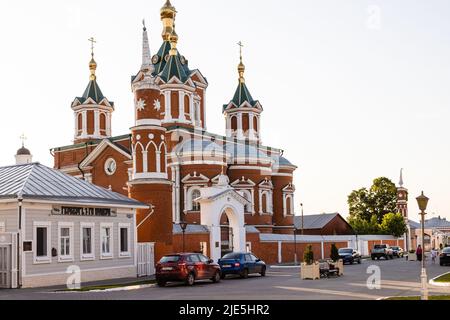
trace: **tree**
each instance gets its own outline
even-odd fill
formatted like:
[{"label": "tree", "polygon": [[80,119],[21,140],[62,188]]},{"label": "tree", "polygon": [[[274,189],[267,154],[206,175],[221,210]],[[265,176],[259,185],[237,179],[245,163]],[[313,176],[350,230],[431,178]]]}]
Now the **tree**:
[{"label": "tree", "polygon": [[348,220],[350,224],[358,234],[376,234],[381,232],[380,227],[384,216],[389,213],[396,212],[397,196],[397,189],[394,183],[386,177],[381,177],[374,180],[370,189],[364,188],[352,191],[352,192],[348,197],[349,213],[350,215]]},{"label": "tree", "polygon": [[314,253],[312,249],[312,245],[308,245],[304,253],[303,259],[304,263],[308,264],[312,264],[314,261]]},{"label": "tree", "polygon": [[383,233],[392,235],[396,237],[399,237],[406,233],[407,227],[403,217],[400,213],[389,213],[385,215],[384,214],[383,220],[380,226],[381,229]]},{"label": "tree", "polygon": [[330,258],[334,261],[338,261],[340,257],[339,258],[339,254],[338,249],[334,243],[331,245],[331,249]]}]

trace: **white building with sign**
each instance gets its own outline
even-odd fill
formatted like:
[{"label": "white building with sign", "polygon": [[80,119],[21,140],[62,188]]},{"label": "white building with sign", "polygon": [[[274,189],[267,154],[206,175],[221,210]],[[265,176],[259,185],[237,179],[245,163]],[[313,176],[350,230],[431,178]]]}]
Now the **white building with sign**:
[{"label": "white building with sign", "polygon": [[7,167],[0,167],[0,287],[12,288],[63,285],[80,281],[86,282],[118,278],[137,277],[137,263],[136,208],[149,208],[142,203],[36,163],[26,163]]}]

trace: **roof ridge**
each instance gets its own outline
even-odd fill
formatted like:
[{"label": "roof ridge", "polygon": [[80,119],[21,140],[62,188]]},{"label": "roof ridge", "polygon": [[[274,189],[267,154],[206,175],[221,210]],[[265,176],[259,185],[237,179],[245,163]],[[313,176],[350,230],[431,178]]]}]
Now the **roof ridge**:
[{"label": "roof ridge", "polygon": [[33,171],[36,166],[40,166],[40,164],[38,163],[34,163],[30,165],[30,169],[27,175],[24,179],[24,181],[21,187],[20,186],[20,190],[17,195],[19,200],[23,198],[23,191]]}]

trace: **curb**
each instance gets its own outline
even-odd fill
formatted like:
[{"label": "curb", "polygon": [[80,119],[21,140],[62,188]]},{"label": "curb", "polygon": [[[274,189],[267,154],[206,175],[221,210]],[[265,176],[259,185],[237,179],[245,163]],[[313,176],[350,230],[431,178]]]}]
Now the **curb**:
[{"label": "curb", "polygon": [[302,267],[299,265],[295,266],[270,266],[271,270],[272,268],[275,269],[294,269],[292,268],[298,269],[296,268],[300,269]]},{"label": "curb", "polygon": [[430,280],[429,279],[429,284],[434,286],[443,287],[450,287],[450,282],[436,282],[435,279],[436,279],[447,274],[450,274],[450,272],[446,272]]},{"label": "curb", "polygon": [[156,284],[146,284],[144,285],[135,285],[131,286],[121,287],[106,289],[98,289],[82,291],[75,290],[63,291],[55,291],[52,293],[66,293],[64,294],[73,293],[81,294],[90,293],[103,293],[112,292],[127,291],[143,289],[148,288],[156,287]]}]

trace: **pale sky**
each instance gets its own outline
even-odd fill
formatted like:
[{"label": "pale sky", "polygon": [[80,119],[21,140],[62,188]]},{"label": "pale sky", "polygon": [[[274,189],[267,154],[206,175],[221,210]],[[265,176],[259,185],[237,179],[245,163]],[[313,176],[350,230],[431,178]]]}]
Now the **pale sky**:
[{"label": "pale sky", "polygon": [[[385,175],[397,183],[400,169],[404,168],[405,185],[410,191],[410,218],[418,219],[415,197],[423,190],[430,197],[429,212],[450,218],[450,40],[450,2],[446,0],[225,0],[172,0],[178,11],[176,24],[180,51],[189,61],[190,69],[199,68],[210,83],[207,93],[207,125],[210,132],[224,135],[225,123],[221,113],[223,104],[229,102],[237,85],[238,41],[243,41],[247,84],[254,98],[260,100],[265,110],[262,117],[263,144],[285,149],[285,156],[299,167],[295,175],[297,213],[300,202],[304,203],[305,213],[339,212],[347,216],[347,195],[354,189],[370,185],[374,178]],[[152,54],[156,52],[162,42],[159,10],[165,0],[102,1],[88,0],[1,0],[0,5],[0,31],[1,39],[0,62],[0,135],[2,139],[0,165],[12,165],[22,132],[27,136],[26,146],[32,150],[34,160],[53,167],[49,148],[71,144],[75,123],[70,105],[74,98],[82,94],[88,82],[90,53],[88,38],[94,36],[98,41],[96,52],[98,82],[104,94],[117,104],[112,126],[114,135],[127,134],[133,123],[133,98],[130,87],[130,77],[140,67],[142,22],[145,17],[149,31]]]}]

